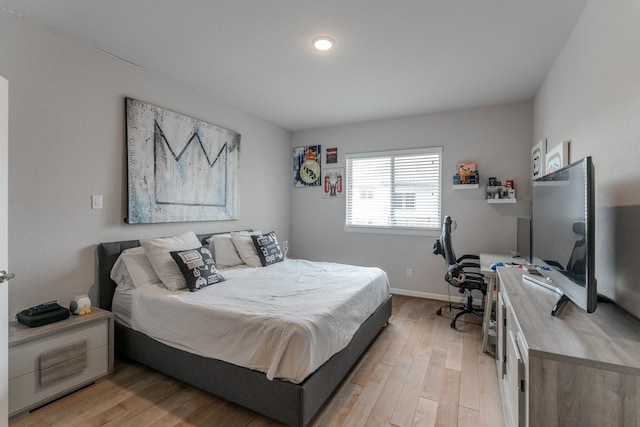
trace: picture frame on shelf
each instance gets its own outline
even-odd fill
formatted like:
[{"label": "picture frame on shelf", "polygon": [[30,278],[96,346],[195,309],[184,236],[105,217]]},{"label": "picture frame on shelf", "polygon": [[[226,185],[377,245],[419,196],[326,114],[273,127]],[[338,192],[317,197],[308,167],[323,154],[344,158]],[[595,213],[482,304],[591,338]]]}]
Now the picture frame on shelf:
[{"label": "picture frame on shelf", "polygon": [[547,143],[546,139],[541,139],[538,143],[534,145],[531,151],[531,179],[534,180],[543,176],[546,172],[546,151]]},{"label": "picture frame on shelf", "polygon": [[477,184],[479,179],[477,167],[475,162],[469,161],[464,161],[458,163],[455,168],[456,173],[454,175],[453,181],[454,185]]},{"label": "picture frame on shelf", "polygon": [[567,140],[562,142],[547,152],[545,161],[546,165],[546,173],[550,173],[555,171],[569,164],[569,147],[570,141]]}]

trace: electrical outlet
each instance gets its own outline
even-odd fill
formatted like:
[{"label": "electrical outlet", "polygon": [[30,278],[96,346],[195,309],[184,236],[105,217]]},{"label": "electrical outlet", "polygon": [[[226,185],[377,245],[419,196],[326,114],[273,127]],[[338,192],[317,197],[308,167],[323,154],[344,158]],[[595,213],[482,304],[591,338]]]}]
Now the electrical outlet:
[{"label": "electrical outlet", "polygon": [[413,270],[411,268],[407,268],[406,273],[406,277],[408,278],[412,278],[413,276]]}]

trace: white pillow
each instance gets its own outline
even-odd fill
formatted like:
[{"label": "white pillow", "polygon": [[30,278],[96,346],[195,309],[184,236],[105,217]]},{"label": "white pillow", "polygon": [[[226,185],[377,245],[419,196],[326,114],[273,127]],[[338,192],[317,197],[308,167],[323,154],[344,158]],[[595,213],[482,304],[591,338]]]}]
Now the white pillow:
[{"label": "white pillow", "polygon": [[227,268],[241,265],[244,263],[240,257],[233,243],[230,232],[223,234],[217,234],[212,236],[209,241],[210,245],[209,250],[214,256],[215,261],[218,268]]},{"label": "white pillow", "polygon": [[140,240],[141,247],[144,247],[146,254],[155,272],[167,288],[172,291],[176,291],[186,287],[186,281],[178,266],[171,256],[169,251],[178,251],[198,248],[202,246],[201,243],[193,231],[190,231],[177,236],[164,238]]},{"label": "white pillow", "polygon": [[250,235],[262,235],[262,233],[258,231],[251,232],[245,231],[239,232],[231,232],[231,237],[234,245],[244,263],[251,267],[261,267],[262,264],[253,241]]},{"label": "white pillow", "polygon": [[115,282],[118,287],[126,289],[134,289],[135,287],[132,281],[131,277],[129,273],[126,265],[121,255],[117,259],[112,268],[110,272],[110,278]]},{"label": "white pillow", "polygon": [[111,278],[120,287],[133,289],[146,284],[152,284],[161,285],[162,282],[154,270],[147,257],[143,247],[137,247],[123,251],[116,261],[111,271]]}]

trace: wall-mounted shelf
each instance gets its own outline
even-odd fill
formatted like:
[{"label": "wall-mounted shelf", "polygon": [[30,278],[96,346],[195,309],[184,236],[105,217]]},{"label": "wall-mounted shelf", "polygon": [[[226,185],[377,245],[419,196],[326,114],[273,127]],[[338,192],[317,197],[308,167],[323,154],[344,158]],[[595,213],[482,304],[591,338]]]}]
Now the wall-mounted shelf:
[{"label": "wall-mounted shelf", "polygon": [[[487,185],[487,199],[486,199],[488,203],[516,203],[515,192],[513,188],[502,185],[495,185],[493,186]],[[499,196],[497,198],[494,196]],[[511,197],[508,196],[511,195]]]},{"label": "wall-mounted shelf", "polygon": [[502,203],[516,203],[517,200],[514,198],[501,198],[497,199],[487,199],[487,202],[490,203],[497,203],[495,204]]},{"label": "wall-mounted shelf", "polygon": [[453,184],[452,187],[457,190],[462,189],[477,189],[479,188],[479,184]]}]

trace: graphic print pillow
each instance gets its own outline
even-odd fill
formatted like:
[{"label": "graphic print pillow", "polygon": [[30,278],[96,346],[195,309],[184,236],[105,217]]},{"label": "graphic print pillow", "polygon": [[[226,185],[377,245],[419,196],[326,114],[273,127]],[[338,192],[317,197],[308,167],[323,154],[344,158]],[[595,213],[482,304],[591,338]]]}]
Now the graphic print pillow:
[{"label": "graphic print pillow", "polygon": [[186,281],[187,287],[192,293],[202,288],[225,280],[217,268],[209,250],[204,247],[199,247],[191,250],[175,251],[171,251],[170,254],[177,264]]},{"label": "graphic print pillow", "polygon": [[275,232],[271,232],[263,235],[253,235],[252,238],[262,265],[263,266],[267,266],[279,262],[284,261],[284,255],[278,243]]}]

